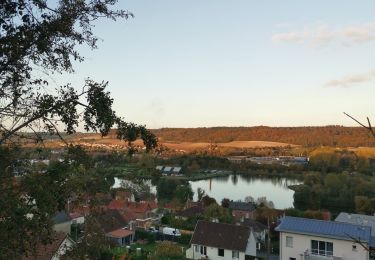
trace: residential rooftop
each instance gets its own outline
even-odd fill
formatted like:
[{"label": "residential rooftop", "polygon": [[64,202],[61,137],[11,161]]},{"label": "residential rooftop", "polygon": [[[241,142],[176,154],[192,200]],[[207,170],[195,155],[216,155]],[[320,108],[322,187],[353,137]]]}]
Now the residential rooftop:
[{"label": "residential rooftop", "polygon": [[335,221],[338,222],[340,222],[354,224],[358,225],[371,227],[371,235],[374,236],[375,236],[375,216],[359,214],[354,214],[342,212],[336,217]]},{"label": "residential rooftop", "polygon": [[358,239],[366,243],[370,244],[371,232],[371,228],[366,226],[362,226],[346,223],[331,221],[311,219],[301,218],[287,216],[282,219],[280,224],[276,229],[276,231],[293,233],[300,234],[304,234],[321,237],[334,238],[332,239],[349,240]]},{"label": "residential rooftop", "polygon": [[191,240],[191,244],[202,245],[219,248],[230,250],[237,250],[242,252],[246,251],[247,243],[251,232],[249,227],[242,226],[229,224],[219,223],[204,221],[198,221],[196,226]]}]

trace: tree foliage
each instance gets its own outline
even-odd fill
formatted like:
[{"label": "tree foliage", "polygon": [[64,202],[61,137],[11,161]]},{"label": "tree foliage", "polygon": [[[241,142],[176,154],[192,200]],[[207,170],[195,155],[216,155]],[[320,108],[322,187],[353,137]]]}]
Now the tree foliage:
[{"label": "tree foliage", "polygon": [[115,114],[112,108],[113,100],[107,90],[108,82],[96,82],[87,78],[81,88],[68,84],[56,87],[55,90],[49,89],[53,82],[52,75],[56,73],[70,73],[74,71],[73,66],[74,61],[82,62],[84,58],[77,50],[78,45],[85,45],[91,48],[96,48],[97,37],[92,32],[93,23],[100,18],[116,19],[133,17],[132,13],[122,10],[111,9],[117,1],[113,0],[80,1],[62,0],[54,3],[43,0],[24,0],[20,1],[4,0],[0,6],[0,82],[1,86],[0,95],[0,144],[15,140],[15,136],[22,137],[30,137],[30,135],[21,134],[20,131],[33,131],[38,141],[43,140],[42,131],[60,135],[59,128],[64,127],[63,131],[69,134],[73,133],[82,120],[86,131],[99,131],[102,135],[106,135],[112,126],[118,128],[117,137],[130,142],[141,136],[148,150],[156,146],[156,138],[142,126],[126,122]]},{"label": "tree foliage", "polygon": [[143,139],[146,149],[153,149],[157,144],[156,137],[144,127],[124,120],[116,114],[112,107],[114,101],[107,89],[108,81],[97,82],[87,78],[80,87],[69,84],[57,86],[53,76],[57,74],[68,74],[74,71],[73,62],[81,62],[85,59],[78,51],[78,46],[83,45],[92,49],[96,48],[97,38],[91,29],[98,19],[103,18],[115,20],[119,18],[128,18],[134,16],[126,10],[114,10],[115,0],[97,0],[83,1],[63,0],[57,1],[35,0],[3,0],[0,5],[0,191],[0,259],[18,259],[23,252],[31,252],[37,241],[45,243],[50,242],[52,231],[52,217],[57,210],[63,209],[70,196],[91,195],[99,191],[107,191],[113,184],[113,176],[108,176],[94,165],[82,149],[68,147],[68,155],[63,162],[55,162],[45,169],[34,168],[25,160],[21,160],[17,149],[8,149],[4,147],[27,137],[40,142],[45,138],[45,132],[59,136],[63,140],[64,133],[73,134],[81,123],[87,131],[95,131],[105,135],[115,126],[117,137],[127,142],[131,149],[131,142],[139,138]]}]

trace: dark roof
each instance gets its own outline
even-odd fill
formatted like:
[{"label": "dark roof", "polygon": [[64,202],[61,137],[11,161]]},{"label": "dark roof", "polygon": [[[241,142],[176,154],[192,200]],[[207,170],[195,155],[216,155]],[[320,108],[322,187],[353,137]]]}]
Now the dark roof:
[{"label": "dark roof", "polygon": [[301,218],[286,216],[281,220],[281,224],[275,229],[278,231],[287,232],[301,234],[313,235],[315,236],[332,238],[344,240],[348,240],[359,239],[364,242],[369,243],[370,241],[371,228],[363,226],[346,223],[331,221]]},{"label": "dark roof", "polygon": [[191,240],[191,244],[203,245],[231,250],[237,250],[242,252],[246,251],[247,244],[250,234],[250,228],[243,226],[233,225],[231,224],[217,223],[205,221],[199,221],[196,226]]},{"label": "dark roof", "polygon": [[58,250],[63,242],[67,237],[67,234],[61,232],[57,232],[53,234],[53,237],[51,243],[45,245],[41,243],[36,244],[35,252],[34,254],[30,253],[23,255],[21,259],[24,260],[32,259],[45,260],[51,260],[51,259],[55,254]]},{"label": "dark roof", "polygon": [[205,209],[201,206],[193,206],[191,207],[186,209],[177,214],[177,216],[186,217],[193,217],[197,215],[203,214],[204,210]]},{"label": "dark roof", "polygon": [[267,229],[267,226],[257,221],[250,219],[244,219],[241,225],[251,228],[254,232],[261,232]]},{"label": "dark roof", "polygon": [[71,219],[69,215],[64,211],[60,211],[58,212],[54,215],[54,216],[52,220],[53,220],[54,224],[58,224],[71,221]]},{"label": "dark roof", "polygon": [[233,210],[250,211],[250,212],[255,210],[255,205],[252,203],[242,202],[238,202],[230,201],[229,204],[229,208]]},{"label": "dark roof", "polygon": [[105,233],[107,233],[125,227],[127,224],[121,215],[117,210],[107,210],[100,215],[95,217],[98,223],[104,232]]}]

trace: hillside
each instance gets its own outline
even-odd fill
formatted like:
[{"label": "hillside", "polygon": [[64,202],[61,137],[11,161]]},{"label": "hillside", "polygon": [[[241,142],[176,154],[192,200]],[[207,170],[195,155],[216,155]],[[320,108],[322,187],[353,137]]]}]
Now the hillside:
[{"label": "hillside", "polygon": [[191,142],[226,143],[236,141],[256,141],[277,142],[304,146],[308,147],[323,146],[357,147],[362,146],[375,147],[375,141],[364,128],[358,127],[329,126],[319,127],[274,127],[259,126],[255,127],[224,127],[202,128],[169,128],[155,129],[153,131],[162,142]]}]

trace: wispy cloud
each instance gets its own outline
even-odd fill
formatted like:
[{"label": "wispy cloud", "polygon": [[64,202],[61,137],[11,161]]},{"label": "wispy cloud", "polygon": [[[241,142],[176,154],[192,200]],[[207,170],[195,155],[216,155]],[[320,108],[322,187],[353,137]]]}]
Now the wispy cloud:
[{"label": "wispy cloud", "polygon": [[332,80],[324,84],[324,86],[329,87],[347,87],[362,83],[368,82],[374,80],[375,78],[375,70],[373,70],[371,71],[366,73],[358,74],[348,75],[340,79]]},{"label": "wispy cloud", "polygon": [[308,43],[314,47],[318,47],[327,45],[331,42],[337,42],[342,44],[346,46],[351,46],[355,44],[359,44],[375,40],[375,24],[363,24],[359,25],[356,25],[344,27],[336,29],[332,29],[325,25],[321,25],[313,27],[308,27],[302,30],[298,31],[290,31],[281,33],[277,33],[272,36],[272,41],[277,42]]}]

